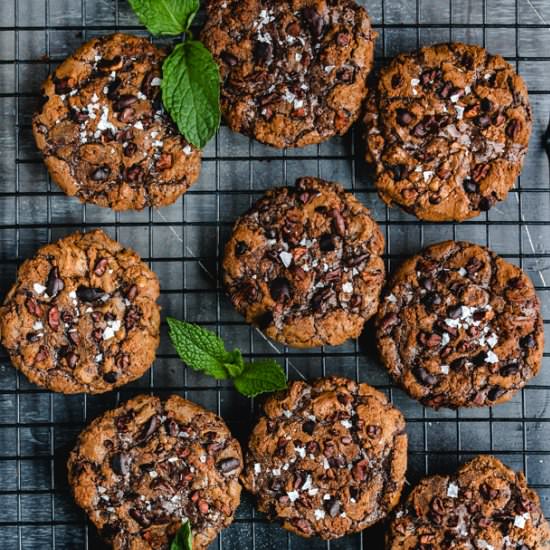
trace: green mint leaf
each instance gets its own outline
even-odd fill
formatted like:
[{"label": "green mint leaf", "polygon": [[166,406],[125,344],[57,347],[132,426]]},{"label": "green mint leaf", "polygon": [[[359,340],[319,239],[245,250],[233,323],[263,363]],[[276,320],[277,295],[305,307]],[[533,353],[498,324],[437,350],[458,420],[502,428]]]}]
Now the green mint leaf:
[{"label": "green mint leaf", "polygon": [[191,526],[189,520],[185,520],[182,524],[171,544],[170,550],[192,550],[192,535]]},{"label": "green mint leaf", "polygon": [[285,389],[287,385],[285,374],[281,366],[272,358],[245,364],[244,372],[233,379],[234,384],[237,390],[242,394],[249,397],[253,397],[262,393],[275,391]]},{"label": "green mint leaf", "polygon": [[181,132],[189,142],[197,148],[202,149],[214,135],[219,127],[221,115],[220,106],[220,76],[218,67],[211,54],[201,42],[189,40],[177,45],[163,64],[163,77],[161,85],[163,104]]},{"label": "green mint leaf", "polygon": [[192,369],[203,372],[217,379],[227,379],[231,376],[225,365],[232,362],[235,355],[226,351],[223,341],[212,332],[193,324],[167,317],[167,322],[169,326],[169,336],[176,351],[182,360]]},{"label": "green mint leaf", "polygon": [[130,5],[142,24],[154,35],[178,35],[183,33],[188,30],[199,8],[200,0],[129,0]]},{"label": "green mint leaf", "polygon": [[236,349],[230,353],[230,357],[229,361],[224,363],[224,366],[232,379],[240,375],[243,371],[245,367],[245,363],[240,350]]}]

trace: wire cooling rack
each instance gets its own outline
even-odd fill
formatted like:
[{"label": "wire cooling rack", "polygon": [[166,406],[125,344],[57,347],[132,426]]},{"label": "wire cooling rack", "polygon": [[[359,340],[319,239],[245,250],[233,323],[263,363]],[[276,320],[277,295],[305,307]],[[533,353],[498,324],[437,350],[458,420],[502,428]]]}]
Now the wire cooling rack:
[{"label": "wire cooling rack", "polygon": [[[393,385],[377,361],[369,337],[335,348],[295,351],[268,342],[233,311],[219,284],[219,256],[235,218],[270,186],[294,181],[297,176],[314,175],[344,183],[370,208],[386,234],[388,269],[424,246],[447,238],[464,239],[487,245],[506,258],[522,266],[534,281],[543,305],[546,326],[550,321],[550,203],[549,170],[544,137],[550,111],[550,2],[546,0],[363,0],[379,33],[377,61],[424,44],[453,40],[477,43],[505,56],[527,81],[534,110],[534,133],[521,180],[506,202],[497,205],[489,213],[459,225],[422,223],[396,209],[388,210],[377,197],[361,158],[361,147],[354,133],[318,146],[280,152],[254,142],[223,128],[205,150],[201,180],[172,207],[117,214],[67,198],[50,180],[32,139],[30,121],[39,99],[40,84],[52,68],[83,42],[93,36],[120,30],[140,34],[144,32],[124,0],[3,0],[0,4],[0,289],[2,296],[13,282],[18,264],[41,245],[77,230],[100,227],[129,247],[135,248],[157,273],[161,281],[163,314],[188,319],[219,331],[223,338],[249,355],[278,357],[292,378],[339,374],[369,382],[386,392],[407,417],[410,446],[408,479],[411,484],[427,473],[450,472],[474,454],[492,452],[516,470],[525,470],[529,483],[539,491],[547,517],[550,513],[550,354],[545,352],[543,372],[510,402],[490,409],[433,412],[414,402]],[[0,351],[0,549],[104,549],[87,520],[73,503],[66,480],[65,461],[79,431],[94,417],[139,392],[179,393],[221,414],[244,444],[258,407],[226,386],[184,369],[168,343],[165,327],[157,361],[147,376],[119,391],[100,396],[63,396],[38,389],[12,368],[4,351]],[[292,536],[254,512],[252,499],[245,495],[233,525],[222,533],[213,549],[338,549],[381,548],[380,527],[330,544]]]}]

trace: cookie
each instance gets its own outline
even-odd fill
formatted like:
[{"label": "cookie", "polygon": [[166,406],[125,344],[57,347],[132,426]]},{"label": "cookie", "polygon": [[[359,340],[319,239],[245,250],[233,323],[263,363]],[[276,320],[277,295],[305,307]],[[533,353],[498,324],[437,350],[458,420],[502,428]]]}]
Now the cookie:
[{"label": "cookie", "polygon": [[405,262],[397,271],[384,296],[376,321],[378,346],[383,363],[396,381],[414,398],[434,408],[442,406],[453,408],[492,405],[508,400],[540,370],[544,346],[543,323],[539,302],[532,282],[520,268],[507,262],[485,247],[465,242],[448,241],[431,246]]},{"label": "cookie", "polygon": [[260,419],[251,436],[245,460],[245,471],[242,478],[244,486],[257,497],[258,508],[272,519],[280,519],[284,528],[304,537],[319,536],[325,539],[332,539],[360,531],[385,517],[398,502],[403,485],[407,461],[407,439],[404,419],[401,413],[389,403],[385,395],[366,384],[359,384],[346,378],[333,377],[315,380],[311,385],[301,381],[292,382],[287,390],[271,396],[264,405],[265,416]]},{"label": "cookie", "polygon": [[524,81],[502,57],[490,55],[479,46],[454,43],[426,47],[414,53],[398,55],[380,74],[377,85],[370,94],[365,115],[367,160],[375,164],[377,189],[381,198],[390,206],[394,203],[423,220],[440,221],[461,221],[478,215],[505,199],[521,170],[532,126],[532,114]]},{"label": "cookie", "polygon": [[385,273],[384,264],[380,256],[384,248],[384,240],[379,228],[367,209],[350,193],[337,184],[308,177],[297,179],[295,187],[273,188],[236,222],[232,236],[226,246],[223,264],[225,285],[232,303],[248,322],[260,328],[271,339],[296,347],[311,347],[323,345],[338,345],[361,334],[365,321],[376,313]]},{"label": "cookie", "polygon": [[39,249],[34,257],[24,262],[19,269],[17,280],[9,292],[0,311],[0,336],[13,364],[33,383],[57,392],[68,393],[102,393],[121,386],[142,376],[153,363],[159,342],[160,312],[156,301],[159,295],[159,285],[157,277],[141,260],[137,254],[111,239],[99,229],[85,234],[76,233]]},{"label": "cookie", "polygon": [[202,34],[202,40],[219,64],[222,80],[221,105],[226,122],[230,128],[274,147],[301,147],[322,142],[333,136],[345,134],[358,117],[367,92],[367,77],[373,65],[374,42],[376,34],[372,29],[366,10],[351,0],[210,0],[207,3],[207,21]]},{"label": "cookie", "polygon": [[493,456],[478,456],[460,468],[455,475],[429,477],[422,480],[413,490],[392,521],[387,536],[386,550],[407,550],[420,549],[440,550],[461,549],[498,550],[550,550],[550,527],[544,517],[538,496],[535,491],[529,488],[524,473],[517,474]]},{"label": "cookie", "polygon": [[76,503],[83,508],[102,536],[116,550],[140,550],[167,549],[185,518],[191,523],[193,537],[193,550],[205,550],[223,528],[230,524],[240,500],[241,487],[238,480],[243,461],[240,447],[221,418],[196,404],[173,394],[165,402],[156,397],[142,395],[127,402],[93,421],[80,435],[68,462],[69,481]]},{"label": "cookie", "polygon": [[160,86],[162,63],[167,54],[143,38],[121,34],[95,38],[85,44],[58,67],[43,85],[44,103],[33,119],[33,131],[37,145],[53,178],[66,194],[78,197],[80,201],[118,210],[141,209],[147,206],[161,206],[171,204],[193,184],[199,176],[201,153],[184,139],[162,107]]}]

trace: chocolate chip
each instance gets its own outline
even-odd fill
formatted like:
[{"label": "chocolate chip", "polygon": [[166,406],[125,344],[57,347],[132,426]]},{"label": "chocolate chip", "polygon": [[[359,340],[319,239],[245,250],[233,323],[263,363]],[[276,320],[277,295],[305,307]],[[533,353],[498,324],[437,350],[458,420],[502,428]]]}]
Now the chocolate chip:
[{"label": "chocolate chip", "polygon": [[102,258],[98,259],[94,267],[94,274],[100,277],[103,276],[106,270],[108,265],[108,261],[107,258]]},{"label": "chocolate chip", "polygon": [[476,118],[476,123],[480,128],[484,129],[488,128],[491,124],[491,119],[488,115],[484,114]]},{"label": "chocolate chip", "polygon": [[536,340],[533,334],[530,334],[520,339],[520,346],[523,348],[527,349],[531,349],[535,348],[536,344]]},{"label": "chocolate chip", "polygon": [[130,457],[125,453],[117,453],[112,456],[111,461],[111,467],[114,472],[119,475],[126,475],[129,471],[129,467]]},{"label": "chocolate chip", "polygon": [[75,368],[77,364],[78,360],[78,356],[73,352],[68,352],[65,358],[69,367],[71,368]]},{"label": "chocolate chip", "polygon": [[173,158],[171,153],[162,153],[156,163],[155,166],[157,170],[161,171],[169,169],[173,166]]},{"label": "chocolate chip", "polygon": [[130,157],[134,155],[137,151],[137,145],[133,142],[129,142],[124,148],[124,154],[126,157]]},{"label": "chocolate chip", "polygon": [[457,319],[461,316],[462,312],[462,308],[461,304],[456,306],[452,306],[447,309],[447,316],[451,319]]},{"label": "chocolate chip", "polygon": [[382,432],[382,430],[380,426],[376,425],[368,425],[367,428],[367,435],[371,438],[375,438],[379,437]]},{"label": "chocolate chip", "polygon": [[55,76],[54,78],[55,93],[59,95],[63,95],[67,94],[71,92],[74,84],[74,79],[67,77],[59,79]]},{"label": "chocolate chip", "polygon": [[497,400],[498,399],[507,392],[506,391],[506,390],[502,388],[498,387],[494,387],[489,390],[489,391],[487,395],[488,400],[493,401]]},{"label": "chocolate chip", "polygon": [[235,66],[238,62],[238,58],[234,55],[227,51],[223,51],[220,55],[221,59],[231,67]]},{"label": "chocolate chip", "polygon": [[271,43],[261,41],[257,41],[255,45],[254,52],[254,57],[257,63],[264,63],[268,64],[272,61],[273,57],[273,47]]},{"label": "chocolate chip", "polygon": [[117,380],[118,376],[116,372],[111,371],[104,374],[103,373],[103,377],[104,381],[110,384],[115,383]]},{"label": "chocolate chip", "polygon": [[143,429],[141,433],[136,440],[137,444],[142,444],[148,440],[157,430],[161,424],[160,419],[157,415],[153,415]]},{"label": "chocolate chip", "polygon": [[313,7],[307,6],[302,11],[303,16],[309,25],[309,26],[314,37],[318,38],[322,35],[325,24],[322,18]]},{"label": "chocolate chip", "polygon": [[239,459],[234,457],[223,459],[216,463],[216,468],[226,475],[236,471],[240,467],[241,463]]},{"label": "chocolate chip", "polygon": [[495,201],[492,198],[488,197],[481,197],[480,201],[478,206],[480,211],[485,212],[491,209]]},{"label": "chocolate chip", "polygon": [[483,266],[483,262],[476,257],[471,257],[466,266],[466,269],[469,274],[473,274],[479,271]]},{"label": "chocolate chip", "polygon": [[60,321],[59,315],[59,311],[57,306],[52,306],[49,311],[48,314],[48,323],[52,330],[57,331],[59,327]]},{"label": "chocolate chip", "polygon": [[321,251],[326,252],[330,252],[336,249],[333,237],[331,234],[328,233],[323,235],[319,238],[319,246]]},{"label": "chocolate chip", "polygon": [[133,508],[132,507],[129,511],[129,515],[138,523],[143,527],[146,528],[150,526],[151,522],[142,512],[137,509]]},{"label": "chocolate chip", "polygon": [[355,256],[349,257],[344,259],[344,263],[345,263],[347,267],[354,267],[369,259],[370,255],[369,253],[366,253]]},{"label": "chocolate chip", "polygon": [[396,110],[396,118],[398,123],[402,126],[408,126],[414,119],[414,117],[408,110],[400,108]]},{"label": "chocolate chip", "polygon": [[105,295],[102,289],[96,288],[87,287],[81,284],[76,290],[76,294],[79,299],[85,302],[93,302],[101,299]]},{"label": "chocolate chip", "polygon": [[270,311],[266,311],[260,315],[256,318],[255,322],[260,329],[263,330],[267,329],[273,322],[274,316],[273,318],[273,313]]},{"label": "chocolate chip", "polygon": [[109,72],[116,71],[120,70],[123,66],[123,61],[120,55],[116,55],[116,56],[110,59],[104,58],[100,59],[97,63],[97,69],[103,72]]},{"label": "chocolate chip", "polygon": [[392,76],[391,83],[392,87],[395,88],[399,87],[401,84],[402,83],[402,79],[401,75],[397,74],[395,74]]},{"label": "chocolate chip", "polygon": [[248,251],[248,245],[243,241],[238,241],[235,246],[235,254],[236,256],[240,256],[244,254],[244,253]]},{"label": "chocolate chip", "polygon": [[306,433],[310,435],[312,435],[314,431],[316,425],[314,421],[308,420],[302,424],[302,430]]},{"label": "chocolate chip", "polygon": [[64,289],[64,284],[62,280],[59,275],[59,271],[57,267],[53,267],[50,271],[48,277],[46,285],[46,291],[48,295],[52,298],[56,297],[60,291]]},{"label": "chocolate chip", "polygon": [[486,112],[489,112],[493,110],[493,105],[492,101],[487,98],[483,98],[481,101],[480,105],[482,110]]},{"label": "chocolate chip", "polygon": [[102,181],[108,178],[110,174],[110,169],[108,166],[104,165],[97,168],[90,173],[90,176],[93,181]]},{"label": "chocolate chip", "polygon": [[345,221],[341,213],[338,209],[332,209],[329,213],[333,220],[333,224],[334,230],[339,236],[344,237],[346,232],[346,226]]},{"label": "chocolate chip", "polygon": [[132,182],[136,182],[140,181],[143,177],[143,170],[139,164],[135,164],[125,169],[125,177],[128,181]]},{"label": "chocolate chip", "polygon": [[323,311],[326,301],[330,299],[334,292],[331,288],[325,288],[316,292],[313,296],[311,300],[311,306],[314,312],[320,313]]},{"label": "chocolate chip", "polygon": [[134,109],[131,107],[127,107],[119,113],[117,117],[120,122],[127,123],[131,122],[134,118],[136,113]]},{"label": "chocolate chip", "polygon": [[81,124],[85,122],[88,118],[88,114],[86,112],[78,110],[75,108],[71,107],[70,110],[69,115],[72,121],[77,122],[75,123]]},{"label": "chocolate chip", "polygon": [[117,367],[121,370],[124,370],[129,366],[130,362],[129,355],[125,353],[119,353],[116,358],[115,363]]},{"label": "chocolate chip", "polygon": [[67,335],[69,340],[75,345],[75,346],[79,344],[80,340],[80,337],[77,331],[75,330],[71,330],[73,331],[69,331]]},{"label": "chocolate chip", "polygon": [[291,294],[291,290],[289,281],[283,277],[278,277],[272,281],[269,285],[270,291],[272,297],[276,302],[280,302],[284,303],[290,300]]},{"label": "chocolate chip", "polygon": [[26,307],[29,312],[30,313],[35,316],[38,317],[42,316],[43,312],[42,308],[38,303],[36,299],[32,296],[29,296],[25,302]]},{"label": "chocolate chip", "polygon": [[440,294],[436,292],[428,292],[422,299],[422,303],[427,306],[430,307],[436,306],[441,304],[442,300]]},{"label": "chocolate chip", "polygon": [[399,320],[399,318],[397,314],[392,312],[384,316],[380,324],[380,329],[385,332],[386,332],[391,328],[397,324],[398,324]]},{"label": "chocolate chip", "polygon": [[418,338],[420,344],[429,348],[434,348],[440,345],[442,338],[440,334],[434,333],[429,334],[425,332],[420,332]]},{"label": "chocolate chip", "polygon": [[512,119],[508,124],[506,128],[506,134],[509,138],[514,139],[514,140],[518,138],[521,131],[521,122],[517,119]]},{"label": "chocolate chip", "polygon": [[138,289],[136,285],[132,285],[128,290],[126,293],[126,297],[129,301],[133,301],[136,297],[138,293]]},{"label": "chocolate chip", "polygon": [[419,280],[420,285],[425,289],[429,291],[433,291],[433,280],[429,278],[425,277],[421,277]]},{"label": "chocolate chip", "polygon": [[120,112],[129,107],[138,101],[138,98],[134,95],[129,94],[125,94],[120,96],[118,100],[114,103],[113,108],[114,112]]},{"label": "chocolate chip", "polygon": [[476,193],[479,191],[479,187],[477,183],[473,180],[470,178],[465,178],[463,182],[463,186],[466,192],[471,193]]},{"label": "chocolate chip", "polygon": [[428,385],[432,386],[437,383],[437,378],[431,374],[422,367],[419,367],[414,368],[413,373],[417,379],[423,383],[424,385]]},{"label": "chocolate chip", "polygon": [[26,338],[28,342],[33,343],[34,343],[40,340],[41,338],[41,337],[38,333],[34,332],[31,332],[27,334]]},{"label": "chocolate chip", "polygon": [[393,174],[393,178],[396,182],[401,181],[407,178],[409,171],[406,165],[402,164],[395,164],[397,165],[388,166],[388,170]]},{"label": "chocolate chip", "polygon": [[329,499],[331,500],[326,500],[324,503],[325,510],[326,510],[328,514],[332,517],[336,517],[340,512],[341,505],[339,501],[334,498]]},{"label": "chocolate chip", "polygon": [[113,100],[117,97],[117,93],[116,93],[118,89],[122,83],[122,80],[117,77],[107,85],[107,93],[106,95],[108,99]]}]

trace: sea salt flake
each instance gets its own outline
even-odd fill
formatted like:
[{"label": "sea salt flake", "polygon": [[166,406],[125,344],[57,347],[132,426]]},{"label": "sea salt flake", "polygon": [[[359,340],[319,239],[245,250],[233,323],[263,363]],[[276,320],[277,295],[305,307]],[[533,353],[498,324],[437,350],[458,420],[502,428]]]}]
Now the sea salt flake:
[{"label": "sea salt flake", "polygon": [[289,491],[291,492],[287,492],[287,496],[288,496],[291,502],[295,502],[299,497],[299,493],[296,491]]},{"label": "sea salt flake", "polygon": [[137,121],[134,125],[134,128],[141,130],[143,130],[144,129],[143,124],[141,121]]},{"label": "sea salt flake", "polygon": [[499,361],[499,359],[497,355],[492,351],[488,351],[486,356],[485,358],[485,362],[492,364],[498,363]]},{"label": "sea salt flake", "polygon": [[310,475],[308,475],[304,484],[301,488],[302,491],[306,491],[307,490],[312,489],[313,485],[312,484],[312,479]]},{"label": "sea salt flake", "polygon": [[262,464],[256,463],[254,465],[254,473],[256,474],[260,474],[262,470],[261,465]]},{"label": "sea salt flake", "polygon": [[99,353],[101,354],[97,354],[94,359],[96,363],[100,363],[103,359],[103,354]]},{"label": "sea salt flake", "polygon": [[153,479],[157,478],[158,476],[157,472],[153,470],[151,471],[149,471],[149,476]]},{"label": "sea salt flake", "polygon": [[325,73],[329,73],[336,67],[333,65],[328,65],[324,67],[324,69]]},{"label": "sea salt flake", "polygon": [[315,496],[319,491],[319,489],[317,488],[312,488],[308,490],[308,495],[311,496]]},{"label": "sea salt flake", "polygon": [[302,458],[305,458],[306,453],[305,448],[306,447],[295,447],[295,450],[298,455]]},{"label": "sea salt flake", "polygon": [[183,149],[184,154],[186,155],[190,155],[192,153],[192,149],[190,145],[186,145]]},{"label": "sea salt flake", "polygon": [[299,62],[302,60],[302,54],[297,52],[295,55],[295,59],[298,63]]},{"label": "sea salt flake", "polygon": [[283,410],[283,414],[286,418],[290,418],[293,414],[291,411],[287,410]]},{"label": "sea salt flake", "polygon": [[478,539],[476,542],[476,547],[481,550],[494,550],[494,547],[482,539]]},{"label": "sea salt flake", "polygon": [[32,325],[33,330],[38,331],[43,329],[44,327],[43,323],[41,321],[37,321]]},{"label": "sea salt flake", "polygon": [[44,293],[46,291],[46,287],[38,283],[34,283],[33,286],[34,292],[40,295]]},{"label": "sea salt flake", "polygon": [[316,520],[320,520],[324,518],[325,516],[325,511],[321,509],[317,509],[315,510],[314,511],[314,515]]},{"label": "sea salt flake", "polygon": [[283,251],[278,254],[284,266],[288,268],[291,264],[293,260],[293,255],[287,252]]},{"label": "sea salt flake", "polygon": [[529,512],[527,512],[521,515],[516,515],[514,519],[514,526],[519,528],[521,529],[525,528],[526,522],[530,517]]},{"label": "sea salt flake", "polygon": [[158,77],[154,77],[151,82],[151,86],[157,87],[161,85],[162,83],[162,79]]},{"label": "sea salt flake", "polygon": [[440,368],[441,372],[446,375],[449,374],[449,365],[441,365]]},{"label": "sea salt flake", "polygon": [[275,468],[271,470],[272,475],[275,476],[280,476],[281,474],[281,469],[279,468]]},{"label": "sea salt flake", "polygon": [[447,491],[447,496],[451,498],[458,498],[459,494],[459,486],[454,483],[449,483]]},{"label": "sea salt flake", "polygon": [[110,326],[106,327],[103,333],[103,340],[108,340],[114,337],[115,333],[115,332],[112,327],[108,327]]},{"label": "sea salt flake", "polygon": [[445,332],[446,333],[443,333],[441,342],[441,346],[444,347],[450,342],[450,338],[449,334]]},{"label": "sea salt flake", "polygon": [[494,333],[492,333],[486,340],[488,345],[492,348],[493,348],[497,345],[498,341],[498,338],[496,334]]},{"label": "sea salt flake", "polygon": [[349,429],[352,427],[352,423],[348,420],[344,420],[340,421],[341,425],[346,428]]},{"label": "sea salt flake", "polygon": [[420,80],[418,79],[411,79],[411,86],[413,86],[414,87],[419,85],[420,84]]},{"label": "sea salt flake", "polygon": [[346,282],[346,283],[342,285],[342,291],[346,293],[352,293],[354,288],[352,283],[350,282]]},{"label": "sea salt flake", "polygon": [[424,182],[427,182],[431,180],[434,174],[434,172],[432,171],[425,171],[424,170],[423,175]]},{"label": "sea salt flake", "polygon": [[460,120],[464,119],[463,118],[464,110],[466,110],[462,107],[457,105],[455,108],[456,110],[457,119]]},{"label": "sea salt flake", "polygon": [[467,275],[467,270],[465,268],[461,267],[458,271],[459,275],[461,275],[463,277]]},{"label": "sea salt flake", "polygon": [[456,94],[451,96],[450,97],[451,102],[456,104],[459,100],[460,98],[460,94]]}]

